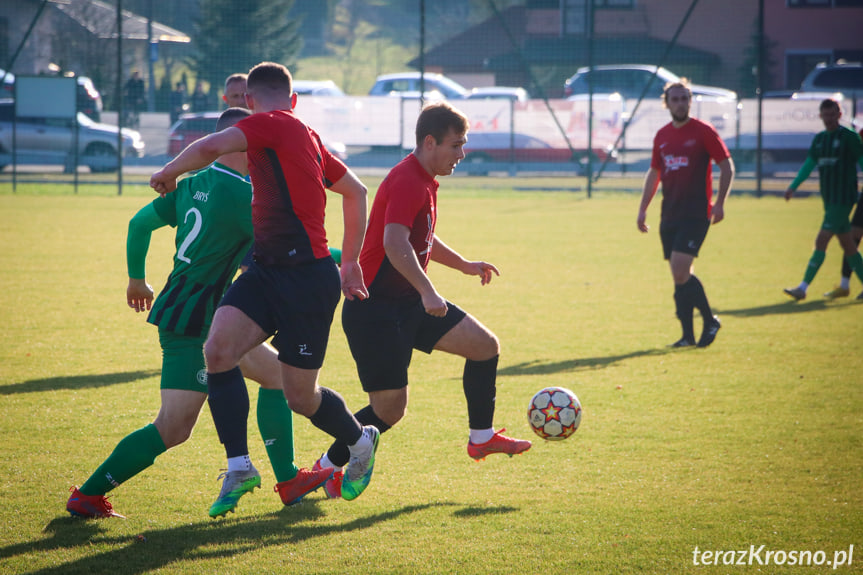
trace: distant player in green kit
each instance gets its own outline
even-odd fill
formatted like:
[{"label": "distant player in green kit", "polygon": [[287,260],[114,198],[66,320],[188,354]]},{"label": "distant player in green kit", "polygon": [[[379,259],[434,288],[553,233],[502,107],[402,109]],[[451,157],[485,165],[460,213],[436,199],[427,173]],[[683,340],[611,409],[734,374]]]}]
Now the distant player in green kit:
[{"label": "distant player in green kit", "polygon": [[[224,155],[206,169],[179,182],[177,192],[158,198],[139,211],[130,221],[127,242],[127,261],[129,277],[126,303],[138,313],[149,309],[148,322],[158,326],[163,356],[161,380],[161,408],[154,422],[128,435],[120,441],[112,453],[80,488],[74,487],[66,509],[74,515],[89,517],[119,517],[104,494],[148,468],[159,455],[189,438],[207,396],[207,386],[203,347],[216,306],[236,273],[238,266],[252,243],[251,186],[246,178],[248,172],[246,154],[241,152]],[[285,505],[294,503],[326,481],[330,473],[295,468],[293,460],[292,414],[283,395],[279,363],[274,349],[262,344],[249,352],[241,363],[242,374],[260,383],[257,412],[259,428],[278,482],[275,488]],[[167,225],[176,227],[174,266],[165,286],[154,303],[152,289],[145,280],[145,263],[151,232]],[[250,110],[230,107],[219,118],[216,130],[221,130],[250,115]]]},{"label": "distant player in green kit", "polygon": [[807,157],[794,180],[784,193],[787,201],[817,165],[819,172],[820,192],[824,206],[825,213],[821,228],[815,238],[815,249],[810,259],[801,283],[796,288],[787,288],[783,291],[797,301],[805,299],[808,288],[824,260],[829,241],[835,235],[843,249],[845,260],[863,282],[863,261],[853,237],[849,217],[858,199],[857,182],[857,164],[863,169],[863,144],[857,133],[840,125],[841,109],[837,101],[825,98],[820,105],[820,116],[826,129],[817,134],[813,140]]}]

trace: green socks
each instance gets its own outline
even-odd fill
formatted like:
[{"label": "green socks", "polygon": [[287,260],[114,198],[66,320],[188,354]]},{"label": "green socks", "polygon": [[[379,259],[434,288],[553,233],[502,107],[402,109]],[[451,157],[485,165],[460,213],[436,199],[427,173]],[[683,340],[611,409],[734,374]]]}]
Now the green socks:
[{"label": "green socks", "polygon": [[859,251],[850,257],[847,257],[845,260],[853,271],[855,272],[859,279],[863,282],[863,255],[862,257]]},{"label": "green socks", "polygon": [[808,284],[811,284],[824,260],[826,253],[823,251],[815,250],[810,259],[804,275],[803,281]]},{"label": "green socks", "polygon": [[79,491],[86,495],[103,495],[136,475],[153,464],[155,458],[167,450],[156,427],[152,423],[128,435],[119,442],[109,457],[105,460],[82,486]]},{"label": "green socks", "polygon": [[259,429],[278,484],[290,480],[297,476],[298,470],[294,463],[294,449],[292,423],[293,412],[289,409],[282,390],[260,388],[257,405],[257,419]]}]

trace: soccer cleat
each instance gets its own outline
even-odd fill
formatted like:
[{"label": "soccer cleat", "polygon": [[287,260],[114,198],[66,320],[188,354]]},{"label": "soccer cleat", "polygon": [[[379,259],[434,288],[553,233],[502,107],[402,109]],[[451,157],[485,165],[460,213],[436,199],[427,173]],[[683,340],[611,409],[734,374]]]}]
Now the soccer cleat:
[{"label": "soccer cleat", "polygon": [[304,496],[321,487],[332,477],[333,469],[310,469],[300,468],[296,477],[290,480],[278,483],[274,487],[274,491],[278,493],[284,505],[289,506],[300,502]]},{"label": "soccer cleat", "polygon": [[800,301],[806,299],[806,292],[797,286],[796,288],[785,288],[783,292],[796,300],[794,301]]},{"label": "soccer cleat", "polygon": [[484,460],[488,455],[496,453],[503,453],[511,457],[516,454],[529,450],[532,445],[530,441],[512,438],[502,435],[506,428],[503,428],[495,433],[489,441],[481,444],[475,444],[469,441],[467,448],[468,455],[475,460]]},{"label": "soccer cleat", "polygon": [[119,514],[114,511],[112,505],[104,495],[99,495],[89,496],[81,493],[77,486],[73,486],[68,490],[72,493],[67,502],[66,508],[70,515],[88,518],[101,518],[116,517],[125,519],[125,516]]},{"label": "soccer cleat", "polygon": [[833,300],[838,298],[847,297],[850,295],[850,289],[844,288],[837,286],[832,290],[823,294],[825,298]]},{"label": "soccer cleat", "polygon": [[341,497],[346,500],[354,500],[365,490],[369,483],[374,469],[376,451],[378,446],[380,434],[376,427],[370,425],[363,428],[363,436],[369,439],[370,445],[358,455],[351,454],[350,460],[344,471],[341,487]]},{"label": "soccer cleat", "polygon": [[861,293],[854,299],[859,300],[863,300],[863,291],[861,291]]},{"label": "soccer cleat", "polygon": [[707,322],[700,338],[697,344],[697,347],[702,348],[708,347],[715,339],[718,332],[721,327],[721,323],[718,317],[714,315],[711,321]]},{"label": "soccer cleat", "polygon": [[238,471],[225,471],[218,476],[217,480],[224,479],[221,491],[217,499],[212,505],[209,510],[209,515],[214,518],[219,516],[224,515],[228,512],[233,512],[239,500],[243,495],[260,487],[260,475],[253,465],[249,469]]},{"label": "soccer cleat", "polygon": [[[331,477],[324,483],[324,489],[328,498],[334,499],[341,498],[341,489],[343,477],[343,472],[341,468],[332,468],[333,472]],[[312,468],[312,470],[318,470],[323,469],[321,466],[321,460],[322,456],[315,463]]]},{"label": "soccer cleat", "polygon": [[695,342],[683,336],[682,338],[675,342],[669,345],[668,347],[673,348],[682,348],[694,346]]}]

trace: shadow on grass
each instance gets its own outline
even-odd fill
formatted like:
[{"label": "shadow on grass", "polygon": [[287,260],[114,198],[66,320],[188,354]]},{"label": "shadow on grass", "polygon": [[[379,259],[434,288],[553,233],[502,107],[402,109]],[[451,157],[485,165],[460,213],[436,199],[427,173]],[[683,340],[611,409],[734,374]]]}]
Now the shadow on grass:
[{"label": "shadow on grass", "polygon": [[26,381],[4,385],[0,385],[0,395],[10,395],[22,393],[40,392],[67,389],[76,389],[95,388],[131,382],[160,375],[161,370],[142,370],[135,371],[96,375],[72,376],[63,376]]},{"label": "shadow on grass", "polygon": [[499,375],[519,376],[524,375],[544,375],[555,373],[604,368],[625,360],[637,357],[664,355],[671,352],[680,352],[669,348],[660,348],[635,351],[624,354],[601,357],[594,357],[576,358],[568,360],[548,362],[538,361],[531,361],[504,367],[498,370]]},{"label": "shadow on grass", "polygon": [[839,309],[848,306],[862,305],[860,301],[852,299],[842,302],[838,302],[821,299],[811,301],[797,302],[791,300],[778,303],[755,307],[732,310],[727,310],[723,309],[718,312],[720,316],[725,315],[741,317],[755,317],[778,314],[792,314]]},{"label": "shadow on grass", "polygon": [[99,520],[87,520],[69,517],[56,517],[42,531],[51,534],[50,538],[0,548],[0,558],[93,546],[104,546],[107,551],[50,567],[31,571],[30,575],[69,574],[77,573],[89,574],[119,571],[129,574],[147,573],[164,568],[172,563],[229,558],[262,548],[298,544],[310,539],[338,532],[352,532],[367,529],[379,524],[434,507],[450,506],[456,503],[434,503],[407,506],[357,519],[340,525],[319,525],[312,521],[325,515],[314,500],[255,518],[235,518],[215,521],[211,520],[164,529],[143,532],[136,536],[105,536]]}]

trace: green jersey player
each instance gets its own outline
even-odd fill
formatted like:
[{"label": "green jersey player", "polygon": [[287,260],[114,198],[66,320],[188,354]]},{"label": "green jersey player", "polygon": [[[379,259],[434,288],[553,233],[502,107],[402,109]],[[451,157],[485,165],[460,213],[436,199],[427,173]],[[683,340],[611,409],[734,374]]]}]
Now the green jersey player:
[{"label": "green jersey player", "polygon": [[[130,221],[127,239],[127,264],[129,276],[126,303],[137,312],[149,311],[147,321],[157,326],[163,354],[161,382],[161,408],[154,422],[126,436],[80,488],[73,487],[66,509],[74,515],[89,517],[118,516],[105,494],[153,464],[156,457],[189,438],[207,395],[203,348],[215,308],[232,280],[242,259],[252,244],[251,193],[245,153],[223,155],[208,168],[180,182],[176,193],[160,197],[140,210]],[[279,363],[273,349],[263,344],[248,352],[240,365],[245,375],[261,384],[257,406],[258,425],[278,482],[275,488],[286,505],[294,503],[329,479],[329,474],[295,468],[293,461],[292,414],[283,396]],[[145,278],[145,262],[152,231],[165,226],[176,227],[174,265],[164,288],[156,299]],[[249,115],[248,109],[232,108],[223,113],[216,128],[220,130]],[[258,476],[248,480],[260,486]]]},{"label": "green jersey player", "polygon": [[825,129],[814,137],[808,155],[797,176],[784,193],[787,201],[817,165],[819,171],[820,193],[823,201],[825,213],[821,228],[815,238],[815,248],[806,268],[802,282],[797,287],[784,289],[785,293],[797,301],[805,299],[807,290],[824,260],[829,241],[835,234],[844,252],[845,261],[863,282],[863,260],[854,240],[849,219],[852,210],[858,198],[857,185],[857,166],[863,167],[863,143],[857,133],[839,124],[842,113],[838,101],[826,99],[820,103],[819,112]]}]

